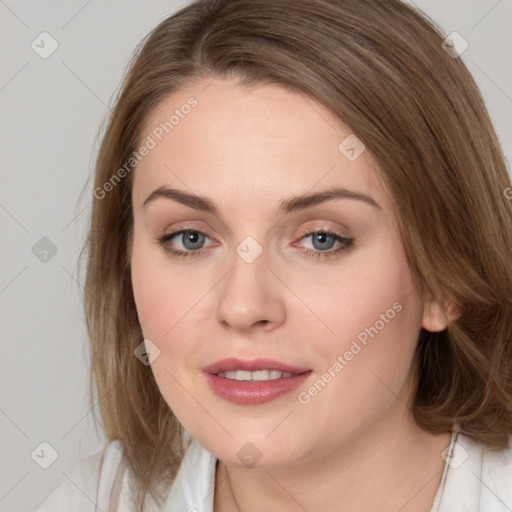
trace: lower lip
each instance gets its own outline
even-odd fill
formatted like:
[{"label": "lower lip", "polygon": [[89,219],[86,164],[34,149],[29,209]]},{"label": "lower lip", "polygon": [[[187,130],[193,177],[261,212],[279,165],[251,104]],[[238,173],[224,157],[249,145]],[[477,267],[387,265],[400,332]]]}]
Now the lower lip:
[{"label": "lower lip", "polygon": [[222,398],[233,403],[254,405],[269,402],[299,387],[310,375],[310,371],[290,377],[282,378],[265,381],[240,381],[228,379],[211,374],[206,374],[207,379],[210,386],[215,393]]}]

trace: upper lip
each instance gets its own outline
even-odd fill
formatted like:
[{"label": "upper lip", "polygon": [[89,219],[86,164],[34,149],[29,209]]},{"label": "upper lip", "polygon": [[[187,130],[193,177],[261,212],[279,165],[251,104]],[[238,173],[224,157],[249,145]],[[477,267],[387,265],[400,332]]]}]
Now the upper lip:
[{"label": "upper lip", "polygon": [[247,371],[272,370],[297,374],[307,372],[311,369],[291,366],[276,360],[264,358],[251,359],[225,358],[203,368],[203,371],[210,374],[217,374],[224,371],[243,370]]}]

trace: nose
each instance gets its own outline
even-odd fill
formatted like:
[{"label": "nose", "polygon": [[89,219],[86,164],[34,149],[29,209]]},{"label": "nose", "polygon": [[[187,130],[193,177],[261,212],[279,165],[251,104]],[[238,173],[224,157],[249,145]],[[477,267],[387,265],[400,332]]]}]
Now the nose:
[{"label": "nose", "polygon": [[225,328],[229,327],[241,333],[246,333],[260,329],[267,331],[273,330],[285,321],[286,313],[284,298],[285,290],[276,275],[268,268],[266,255],[264,251],[255,261],[249,263],[237,254],[234,255],[232,267],[221,284],[216,311],[217,319]]}]

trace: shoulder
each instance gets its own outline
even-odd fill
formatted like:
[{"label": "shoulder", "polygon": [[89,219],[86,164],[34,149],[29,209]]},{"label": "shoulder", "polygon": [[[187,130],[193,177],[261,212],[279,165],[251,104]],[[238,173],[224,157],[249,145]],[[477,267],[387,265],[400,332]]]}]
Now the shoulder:
[{"label": "shoulder", "polygon": [[459,457],[458,464],[463,465],[467,459],[473,462],[474,469],[478,469],[477,473],[483,477],[488,477],[493,480],[498,480],[500,476],[508,477],[512,477],[512,434],[508,434],[508,445],[500,450],[493,448],[462,434],[459,434],[456,443],[459,447]]},{"label": "shoulder", "polygon": [[[512,509],[512,435],[508,435],[508,445],[500,450],[494,449],[459,432],[453,448],[453,453],[448,462],[448,469],[445,488],[442,493],[446,495],[443,505],[450,505],[451,510],[470,512],[481,510],[488,512],[500,512]],[[444,512],[445,508],[440,508],[441,512]]]},{"label": "shoulder", "polygon": [[[504,449],[498,450],[492,449],[484,445],[481,450],[481,461],[480,472],[476,471],[476,475],[479,481],[481,488],[481,505],[484,510],[508,510],[512,509],[512,435],[508,435],[508,445]],[[470,448],[478,443],[470,439],[468,442]],[[505,503],[506,507],[502,508]]]},{"label": "shoulder", "polygon": [[87,512],[96,510],[96,505],[102,510],[109,510],[110,493],[123,457],[124,445],[120,440],[114,440],[103,449],[87,457],[78,460],[74,465],[71,472],[64,477],[61,483],[46,499],[35,512],[65,512],[72,510]]}]

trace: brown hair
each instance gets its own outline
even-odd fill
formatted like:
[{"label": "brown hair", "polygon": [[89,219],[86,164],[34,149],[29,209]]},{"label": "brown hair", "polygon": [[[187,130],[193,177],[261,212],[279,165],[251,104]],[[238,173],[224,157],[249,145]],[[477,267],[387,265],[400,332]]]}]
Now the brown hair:
[{"label": "brown hair", "polygon": [[[155,108],[169,95],[199,79],[236,76],[245,85],[277,84],[315,99],[346,124],[376,158],[394,201],[404,245],[422,297],[429,295],[450,300],[461,312],[441,333],[421,331],[417,348],[418,384],[412,411],[418,423],[431,432],[450,431],[455,420],[464,434],[495,447],[504,447],[512,426],[512,202],[503,195],[510,182],[497,137],[475,82],[460,58],[452,58],[440,46],[445,37],[432,21],[398,0],[227,0],[223,1],[195,1],[161,22],[137,48],[109,119],[96,162],[94,190],[100,190],[127,161],[140,144],[141,128]],[[141,485],[137,497],[140,510],[148,491],[158,500],[157,482],[164,482],[167,489],[178,469],[184,453],[182,427],[162,397],[150,370],[133,355],[143,338],[133,298],[130,276],[132,213],[131,201],[132,171],[99,196],[95,191],[88,242],[85,308],[91,347],[90,401],[95,380],[107,443],[121,438],[130,466]]]}]

